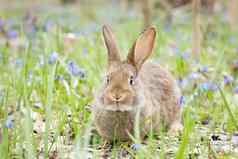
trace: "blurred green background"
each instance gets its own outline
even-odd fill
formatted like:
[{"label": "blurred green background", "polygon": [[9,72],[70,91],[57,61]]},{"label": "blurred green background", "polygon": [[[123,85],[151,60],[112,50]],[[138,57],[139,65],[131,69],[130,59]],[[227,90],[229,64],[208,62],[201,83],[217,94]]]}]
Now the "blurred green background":
[{"label": "blurred green background", "polygon": [[[1,158],[98,158],[230,158],[238,158],[238,108],[238,55],[237,0],[202,1],[201,8],[188,0],[74,0],[34,0],[0,0],[0,7],[0,150]],[[156,61],[172,72],[182,91],[181,105],[183,108],[184,130],[181,135],[172,137],[167,135],[165,130],[158,137],[150,135],[145,141],[140,140],[131,145],[127,143],[116,143],[113,147],[105,149],[100,148],[104,142],[95,130],[91,118],[91,113],[93,106],[94,93],[102,82],[104,70],[106,65],[106,51],[101,34],[101,28],[103,24],[108,24],[112,27],[122,54],[125,56],[135,40],[147,25],[154,25],[158,31],[156,43],[151,61]]]}]

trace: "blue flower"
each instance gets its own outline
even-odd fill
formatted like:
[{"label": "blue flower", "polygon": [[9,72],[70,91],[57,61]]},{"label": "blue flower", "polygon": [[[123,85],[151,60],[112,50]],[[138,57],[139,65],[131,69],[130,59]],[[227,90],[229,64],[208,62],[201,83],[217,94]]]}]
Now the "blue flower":
[{"label": "blue flower", "polygon": [[178,47],[174,47],[173,49],[176,54],[179,54],[180,53],[180,49]]},{"label": "blue flower", "polygon": [[10,116],[12,115],[8,116],[6,122],[5,123],[5,127],[10,129],[11,128],[13,127],[12,116]]},{"label": "blue flower", "polygon": [[237,94],[238,94],[238,85],[234,87],[234,93]]},{"label": "blue flower", "polygon": [[224,84],[227,85],[231,83],[234,79],[232,76],[228,75],[224,75]]},{"label": "blue flower", "polygon": [[185,79],[181,79],[181,78],[177,80],[178,85],[183,88],[184,87],[186,87],[188,83],[188,81],[185,77]]},{"label": "blue flower", "polygon": [[208,125],[210,120],[208,119],[206,119],[201,122],[203,125]]},{"label": "blue flower", "polygon": [[32,36],[34,32],[35,33],[37,31],[36,24],[37,19],[36,17],[29,14],[26,14],[24,18],[24,23],[23,27],[25,32],[26,32],[27,35]]},{"label": "blue flower", "polygon": [[6,24],[8,27],[9,28],[14,24],[14,20],[11,18],[9,18],[5,20]]},{"label": "blue flower", "polygon": [[17,59],[16,59],[15,63],[17,67],[24,65],[23,64],[23,60],[19,58]]},{"label": "blue flower", "polygon": [[9,39],[13,39],[17,37],[18,35],[17,31],[12,29],[11,29],[7,31],[6,35]]},{"label": "blue flower", "polygon": [[48,59],[48,63],[51,64],[55,63],[55,62],[58,58],[58,53],[54,51],[55,52],[53,52],[50,54]]},{"label": "blue flower", "polygon": [[81,68],[80,70],[79,68],[79,76],[81,80],[85,79],[86,77],[86,71],[85,70]]},{"label": "blue flower", "polygon": [[61,81],[65,80],[64,79],[64,76],[62,75],[57,75],[56,78],[56,80]]},{"label": "blue flower", "polygon": [[67,66],[68,68],[69,73],[75,76],[78,75],[78,68],[76,64],[72,61],[70,61]]},{"label": "blue flower", "polygon": [[76,88],[78,85],[78,79],[74,79],[73,82],[73,88]]},{"label": "blue flower", "polygon": [[210,83],[205,82],[203,84],[202,82],[199,86],[200,89],[204,91],[208,91],[210,87],[209,84]]},{"label": "blue flower", "polygon": [[187,52],[182,53],[181,57],[185,60],[185,61],[189,59],[190,55],[189,52],[185,51]]},{"label": "blue flower", "polygon": [[231,139],[231,143],[233,143],[233,145],[238,145],[238,135],[236,134],[234,134]]},{"label": "blue flower", "polygon": [[214,91],[214,92],[218,90],[219,88],[216,84],[209,82],[204,82],[200,84],[199,87],[201,90],[206,91],[210,91],[208,90],[213,91]]},{"label": "blue flower", "polygon": [[49,28],[52,28],[53,24],[52,21],[49,21],[49,20],[45,22],[43,26],[43,30],[46,32],[47,32],[51,29]]},{"label": "blue flower", "polygon": [[208,72],[209,69],[207,65],[203,65],[200,69],[200,71],[205,73]]},{"label": "blue flower", "polygon": [[29,80],[32,80],[33,76],[33,71],[31,70],[29,70],[28,75]]},{"label": "blue flower", "polygon": [[140,144],[132,144],[131,147],[133,150],[138,151],[140,149],[142,145]]},{"label": "blue flower", "polygon": [[88,53],[88,49],[87,48],[83,48],[82,52],[83,52],[84,55],[87,55]]},{"label": "blue flower", "polygon": [[217,84],[211,83],[210,84],[210,90],[214,91],[215,92],[219,90],[219,86]]},{"label": "blue flower", "polygon": [[37,32],[37,28],[34,26],[28,26],[25,30],[25,32],[28,33],[26,34],[31,36],[31,34],[33,34]]},{"label": "blue flower", "polygon": [[181,96],[179,100],[179,105],[181,106],[185,104],[185,97],[183,96]]},{"label": "blue flower", "polygon": [[199,74],[195,72],[193,72],[189,74],[188,77],[189,80],[194,80],[198,78],[199,76]]},{"label": "blue flower", "polygon": [[86,75],[86,73],[84,69],[82,68],[79,69],[77,65],[74,63],[76,62],[70,61],[67,66],[68,70],[69,73],[74,76],[79,76],[81,80],[85,79]]}]

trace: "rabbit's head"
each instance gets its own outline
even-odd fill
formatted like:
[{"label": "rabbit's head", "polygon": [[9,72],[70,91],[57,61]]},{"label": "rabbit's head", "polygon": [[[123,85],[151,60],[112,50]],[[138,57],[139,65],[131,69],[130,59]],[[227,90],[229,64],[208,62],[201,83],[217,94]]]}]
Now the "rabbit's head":
[{"label": "rabbit's head", "polygon": [[103,29],[103,35],[108,54],[108,64],[105,75],[102,89],[101,90],[99,98],[99,105],[105,109],[113,111],[130,111],[139,106],[143,103],[144,96],[143,91],[143,86],[141,81],[138,77],[138,75],[142,66],[145,61],[150,55],[152,51],[155,41],[156,31],[154,27],[150,27],[144,31],[136,41],[132,47],[129,52],[126,60],[121,60],[118,48],[113,34],[110,27],[104,24]]}]

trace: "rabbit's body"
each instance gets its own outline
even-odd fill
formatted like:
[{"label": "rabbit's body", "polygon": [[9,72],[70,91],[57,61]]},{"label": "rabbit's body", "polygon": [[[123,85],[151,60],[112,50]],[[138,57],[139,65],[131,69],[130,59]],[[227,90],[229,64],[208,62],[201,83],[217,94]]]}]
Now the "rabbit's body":
[{"label": "rabbit's body", "polygon": [[[161,121],[167,128],[177,122],[180,122],[180,109],[179,102],[180,94],[179,90],[176,85],[175,81],[168,71],[162,68],[159,64],[151,63],[145,63],[140,72],[139,77],[140,81],[144,88],[142,98],[144,98],[143,105],[140,106],[140,131],[141,137],[147,134],[150,130],[154,130],[155,133],[159,133]],[[114,111],[106,110],[98,105],[95,109],[95,120],[97,129],[102,137],[108,140],[116,139],[124,141],[129,139],[128,132],[133,135],[134,125],[136,114],[137,109],[130,111]]]},{"label": "rabbit's body", "polygon": [[[151,100],[146,102],[146,107],[151,107],[151,111],[153,114],[154,121],[155,123],[159,123],[159,119],[164,122],[164,123],[166,127],[170,125],[175,121],[173,120],[180,120],[180,108],[179,104],[180,92],[179,88],[177,86],[176,82],[172,76],[167,70],[162,68],[158,63],[146,63],[141,70],[140,74],[142,75],[140,77],[143,82],[145,93],[145,97]],[[157,124],[155,127],[158,128]],[[156,118],[160,116],[158,119]]]},{"label": "rabbit's body", "polygon": [[[121,61],[116,48],[115,42],[110,30],[106,27],[104,31],[104,36],[109,55],[109,65],[107,71],[107,75],[106,82],[100,91],[96,98],[94,113],[94,117],[96,128],[100,135],[107,140],[111,140],[115,139],[123,141],[129,140],[129,134],[134,135],[137,113],[139,113],[139,128],[141,137],[143,137],[151,130],[156,133],[159,133],[162,122],[172,133],[182,129],[181,118],[181,107],[179,106],[180,92],[173,77],[167,70],[162,68],[158,63],[147,63],[143,64],[145,60],[152,51],[155,35],[154,27],[149,29],[137,40],[125,61]],[[144,46],[141,49],[140,46]]]}]

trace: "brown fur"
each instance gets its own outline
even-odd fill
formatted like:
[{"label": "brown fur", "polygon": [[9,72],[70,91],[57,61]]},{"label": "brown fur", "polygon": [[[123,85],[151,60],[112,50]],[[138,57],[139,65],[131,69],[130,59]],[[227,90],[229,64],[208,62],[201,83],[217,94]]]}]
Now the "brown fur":
[{"label": "brown fur", "polygon": [[[116,50],[108,50],[108,56],[116,57],[118,59],[111,61],[109,57],[109,63],[107,71],[107,77],[102,87],[95,98],[94,121],[98,132],[104,139],[109,140],[117,139],[123,141],[129,140],[129,134],[134,135],[135,119],[136,114],[139,113],[140,133],[141,137],[143,137],[151,130],[158,134],[161,123],[163,123],[169,128],[171,133],[176,132],[182,129],[181,118],[181,108],[179,105],[180,92],[171,74],[157,63],[144,63],[151,53],[153,48],[156,34],[155,29],[156,28],[150,27],[138,38],[130,51],[126,60],[122,61],[119,59],[119,55],[112,55],[120,51]],[[104,26],[104,30],[107,30],[107,33],[104,32],[104,37],[107,49],[109,41],[115,41],[110,44],[116,48],[115,40],[108,26]],[[133,81],[131,79],[133,75]]]},{"label": "brown fur", "polygon": [[[192,3],[192,0],[168,0],[167,2],[170,4],[174,7],[178,7],[189,4],[190,3]],[[208,8],[214,7],[213,6],[215,2],[215,0],[201,0],[201,5]]]}]

